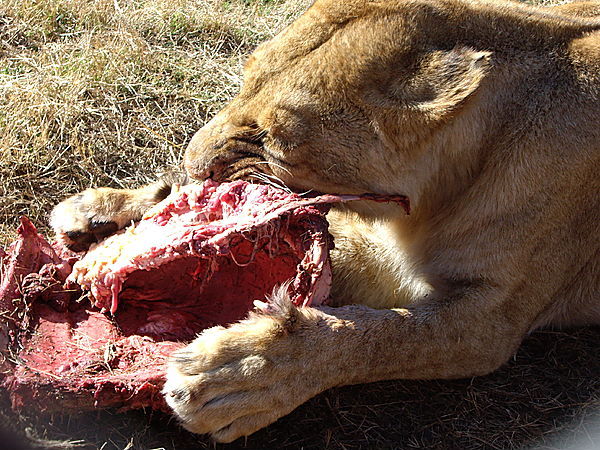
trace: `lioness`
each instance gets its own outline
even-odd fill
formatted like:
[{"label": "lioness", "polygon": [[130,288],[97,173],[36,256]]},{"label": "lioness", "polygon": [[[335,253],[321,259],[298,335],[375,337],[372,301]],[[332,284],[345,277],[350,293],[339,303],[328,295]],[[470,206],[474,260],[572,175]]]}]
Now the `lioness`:
[{"label": "lioness", "polygon": [[[500,1],[454,0],[337,1],[318,0],[298,20],[271,41],[260,46],[246,64],[242,92],[193,138],[184,157],[187,171],[195,179],[234,180],[258,172],[277,177],[294,189],[338,193],[408,194],[413,205],[410,217],[394,205],[354,204],[329,216],[336,242],[332,304],[337,307],[297,308],[289,303],[283,290],[275,294],[268,311],[259,311],[240,323],[207,330],[171,360],[164,392],[168,402],[187,429],[228,442],[266,426],[315,395],[333,386],[397,378],[453,378],[487,374],[502,365],[515,351],[526,334],[539,327],[600,323],[600,19],[600,3],[581,3],[548,9]],[[80,247],[134,219],[165,194],[165,185],[158,184],[134,190],[91,189],[58,205],[52,216],[53,226]]]}]

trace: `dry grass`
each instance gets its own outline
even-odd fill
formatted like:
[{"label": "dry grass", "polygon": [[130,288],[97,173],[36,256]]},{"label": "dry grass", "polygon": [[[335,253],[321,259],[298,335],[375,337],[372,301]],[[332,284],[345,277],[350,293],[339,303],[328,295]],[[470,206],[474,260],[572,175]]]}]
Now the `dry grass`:
[{"label": "dry grass", "polygon": [[150,180],[165,167],[177,165],[183,148],[193,133],[238,90],[240,67],[249,51],[258,43],[272,36],[308,4],[306,0],[282,1],[152,0],[1,0],[0,5],[0,203],[0,242],[8,240],[20,214],[27,214],[38,224],[45,224],[49,209],[58,200],[83,188],[97,185],[128,186]]},{"label": "dry grass", "polygon": [[[0,244],[10,239],[19,214],[28,214],[39,226],[45,223],[49,209],[61,198],[91,185],[130,186],[149,180],[165,167],[177,164],[189,137],[239,89],[241,64],[250,50],[294,18],[310,1],[228,0],[0,0]],[[458,381],[398,381],[334,389],[312,400],[284,419],[231,448],[426,448],[449,449],[561,448],[579,441],[584,448],[600,448],[600,432],[594,422],[600,419],[600,356],[598,352],[598,329],[591,328],[562,333],[538,332],[528,339],[510,364],[490,376]],[[148,449],[155,448],[181,449],[213,447],[207,440],[182,431],[169,417],[159,414],[102,412],[71,416],[34,417],[10,415],[5,402],[0,402],[0,422],[18,434],[31,436],[30,443],[43,447],[62,448],[81,444],[88,448]]]}]

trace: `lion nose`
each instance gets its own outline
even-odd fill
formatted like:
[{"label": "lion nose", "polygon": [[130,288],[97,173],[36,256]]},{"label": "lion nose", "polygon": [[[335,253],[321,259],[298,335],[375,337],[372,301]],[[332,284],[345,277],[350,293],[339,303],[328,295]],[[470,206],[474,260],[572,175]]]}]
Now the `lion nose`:
[{"label": "lion nose", "polygon": [[207,158],[207,152],[200,150],[196,147],[190,151],[189,145],[184,158],[184,166],[189,176],[194,179],[202,181],[206,179],[214,177],[214,170],[211,166],[211,158]]},{"label": "lion nose", "polygon": [[185,168],[189,176],[197,180],[203,181],[210,178],[211,179],[218,180],[220,176],[224,171],[227,166],[221,157],[219,157],[218,150],[225,146],[224,145],[214,146],[211,148],[206,148],[200,149],[196,148],[191,151],[186,151],[186,155],[184,163]]},{"label": "lion nose", "polygon": [[224,119],[217,115],[194,135],[186,150],[184,158],[184,166],[190,177],[199,180],[204,180],[208,178],[218,179],[219,175],[227,168],[226,148],[228,141],[228,137],[232,135],[235,131],[233,126],[225,122]]}]

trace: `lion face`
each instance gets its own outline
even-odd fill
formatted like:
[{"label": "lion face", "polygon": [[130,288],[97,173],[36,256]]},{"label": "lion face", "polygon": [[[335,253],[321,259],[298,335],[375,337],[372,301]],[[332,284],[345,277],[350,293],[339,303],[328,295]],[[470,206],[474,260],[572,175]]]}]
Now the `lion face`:
[{"label": "lion face", "polygon": [[246,64],[242,90],[232,102],[194,136],[186,152],[185,164],[190,176],[201,180],[210,177],[216,180],[259,177],[278,179],[293,189],[345,193],[412,194],[407,183],[427,148],[427,143],[432,131],[450,118],[476,89],[487,70],[489,53],[428,41],[420,30],[442,26],[435,16],[415,6],[383,6],[377,2],[356,1],[351,4],[319,0],[303,16],[277,37],[259,47]]}]

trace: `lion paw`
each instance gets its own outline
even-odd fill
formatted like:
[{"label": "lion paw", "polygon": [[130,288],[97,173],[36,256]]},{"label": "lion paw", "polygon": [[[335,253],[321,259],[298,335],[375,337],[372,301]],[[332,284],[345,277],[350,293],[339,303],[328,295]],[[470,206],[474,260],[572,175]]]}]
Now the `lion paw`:
[{"label": "lion paw", "polygon": [[158,183],[138,189],[116,189],[106,188],[88,189],[65,200],[57,205],[50,214],[50,225],[54,230],[58,240],[71,250],[78,252],[87,250],[91,244],[99,241],[134,221],[139,220],[148,209],[167,196],[170,191],[170,187],[164,183]]},{"label": "lion paw", "polygon": [[218,442],[230,442],[242,436],[246,436],[272,423],[312,397],[333,385],[328,377],[319,375],[323,370],[323,354],[313,350],[320,334],[311,332],[315,327],[318,311],[310,308],[295,308],[287,298],[271,301],[268,314],[251,314],[249,318],[226,328],[216,327],[206,330],[188,346],[176,353],[169,364],[166,383],[163,392],[167,402],[188,430],[197,433],[209,433]]}]

